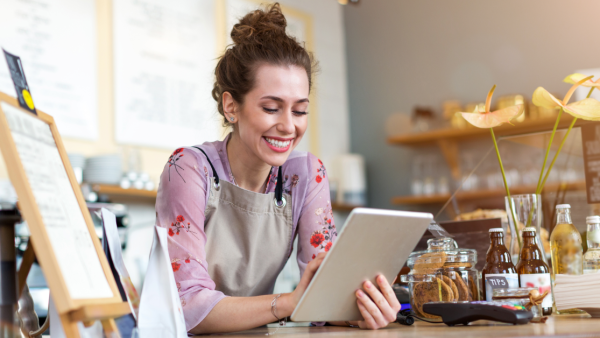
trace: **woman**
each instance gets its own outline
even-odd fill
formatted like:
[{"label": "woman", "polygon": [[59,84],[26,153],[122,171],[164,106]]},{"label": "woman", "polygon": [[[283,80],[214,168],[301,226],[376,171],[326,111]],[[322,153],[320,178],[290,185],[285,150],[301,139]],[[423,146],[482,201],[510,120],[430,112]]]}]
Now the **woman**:
[{"label": "woman", "polygon": [[[224,140],[176,150],[170,157],[161,177],[156,206],[158,224],[169,230],[169,252],[184,312],[187,330],[192,333],[232,332],[256,327],[290,316],[337,235],[329,199],[328,177],[321,161],[311,154],[293,151],[306,131],[310,89],[315,65],[313,58],[296,40],[285,33],[286,21],[277,3],[265,11],[257,10],[246,15],[232,30],[233,46],[221,57],[215,70],[216,80],[212,93],[225,124],[233,130]],[[378,329],[393,321],[400,306],[387,280],[379,275],[377,287],[368,282],[356,293],[357,303],[365,320],[353,324],[363,328]],[[296,289],[288,294],[272,295],[275,280],[291,253],[295,235],[299,237],[298,262],[302,277]],[[334,325],[353,325],[341,322]]]}]

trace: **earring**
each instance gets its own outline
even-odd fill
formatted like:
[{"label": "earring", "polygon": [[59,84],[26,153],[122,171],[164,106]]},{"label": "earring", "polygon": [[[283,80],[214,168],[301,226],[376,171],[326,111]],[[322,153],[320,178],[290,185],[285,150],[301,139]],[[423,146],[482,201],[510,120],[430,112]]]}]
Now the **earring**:
[{"label": "earring", "polygon": [[236,119],[234,117],[230,117],[230,121],[232,122]]}]

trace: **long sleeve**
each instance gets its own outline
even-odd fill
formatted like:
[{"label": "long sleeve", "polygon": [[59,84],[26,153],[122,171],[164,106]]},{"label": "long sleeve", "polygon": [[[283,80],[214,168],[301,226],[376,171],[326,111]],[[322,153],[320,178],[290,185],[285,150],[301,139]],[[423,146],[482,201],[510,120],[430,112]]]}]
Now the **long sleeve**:
[{"label": "long sleeve", "polygon": [[209,275],[205,252],[206,238],[204,227],[205,216],[204,212],[208,194],[207,188],[210,168],[205,159],[192,150],[184,148],[179,148],[170,156],[161,176],[156,203],[156,221],[158,225],[167,229],[169,234],[168,243],[169,254],[183,309],[186,325],[188,331],[198,325],[219,301],[225,297],[223,293],[215,290],[215,284]]},{"label": "long sleeve", "polygon": [[302,275],[307,265],[319,252],[328,252],[337,236],[337,232],[333,218],[330,196],[328,177],[326,170],[321,160],[309,153],[307,157],[308,165],[308,185],[304,201],[298,223],[298,251],[297,260]]}]

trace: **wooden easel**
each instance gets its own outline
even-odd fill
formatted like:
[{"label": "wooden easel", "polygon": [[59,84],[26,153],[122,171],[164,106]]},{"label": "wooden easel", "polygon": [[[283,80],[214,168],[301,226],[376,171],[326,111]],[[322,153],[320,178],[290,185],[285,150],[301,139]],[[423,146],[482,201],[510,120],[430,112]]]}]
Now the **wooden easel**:
[{"label": "wooden easel", "polygon": [[[37,258],[44,273],[66,336],[70,338],[80,338],[77,322],[81,322],[87,327],[91,326],[95,321],[100,320],[104,330],[108,336],[112,334],[120,337],[114,318],[131,313],[128,303],[122,300],[113,276],[94,229],[93,223],[72,169],[59,133],[52,117],[38,110],[38,115],[31,113],[20,107],[16,99],[0,92],[0,149],[7,165],[8,174],[19,198],[19,209],[27,222],[31,233],[30,241],[24,255],[18,274],[18,291],[20,296],[28,274],[35,258]],[[15,108],[22,114],[26,114],[30,117],[24,118],[31,122],[32,117],[47,124],[50,130],[70,184],[81,212],[95,252],[100,264],[102,274],[106,279],[111,295],[98,298],[73,297],[67,283],[68,276],[64,276],[61,269],[69,265],[60,265],[59,258],[55,251],[47,226],[35,197],[33,189],[16,145],[4,108],[11,110],[10,114],[16,114]],[[85,253],[90,253],[91,248],[79,250],[89,250]],[[49,168],[40,168],[41,171]]]}]

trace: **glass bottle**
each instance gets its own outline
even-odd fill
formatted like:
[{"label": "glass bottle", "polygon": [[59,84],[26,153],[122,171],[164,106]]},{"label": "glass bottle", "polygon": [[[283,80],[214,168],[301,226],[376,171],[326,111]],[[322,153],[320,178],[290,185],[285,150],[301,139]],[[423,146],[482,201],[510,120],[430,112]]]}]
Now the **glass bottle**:
[{"label": "glass bottle", "polygon": [[[561,274],[579,275],[583,273],[583,252],[581,235],[572,223],[570,212],[570,205],[566,204],[556,205],[557,219],[556,224],[551,234],[550,239],[552,267],[552,275]],[[572,309],[557,311],[558,314],[565,314],[582,313],[582,310]]]},{"label": "glass bottle", "polygon": [[418,196],[423,194],[423,183],[422,179],[423,169],[424,165],[423,164],[422,156],[418,155],[420,156],[416,156],[413,162],[412,175],[412,181],[411,190],[412,194]]},{"label": "glass bottle", "polygon": [[592,273],[600,271],[600,216],[590,216],[586,218],[587,228],[587,250],[583,258],[583,274]]},{"label": "glass bottle", "polygon": [[519,275],[519,281],[520,287],[536,287],[541,294],[549,290],[549,294],[544,299],[542,303],[543,315],[549,315],[552,313],[553,299],[551,289],[551,281],[550,270],[547,264],[542,260],[542,253],[538,245],[536,238],[536,227],[526,227],[522,233],[523,246],[520,253],[520,259],[516,267],[517,272]]},{"label": "glass bottle", "polygon": [[485,286],[483,290],[484,299],[488,301],[492,301],[493,289],[498,287],[507,288],[517,288],[519,284],[518,275],[509,253],[504,243],[504,233],[502,228],[492,228],[489,230],[490,246],[486,255],[486,262],[482,271],[482,278]]}]

